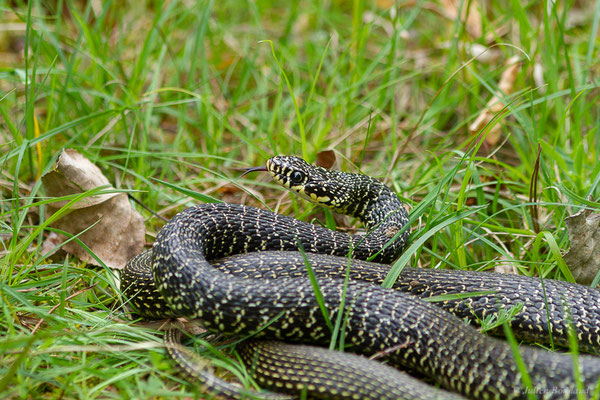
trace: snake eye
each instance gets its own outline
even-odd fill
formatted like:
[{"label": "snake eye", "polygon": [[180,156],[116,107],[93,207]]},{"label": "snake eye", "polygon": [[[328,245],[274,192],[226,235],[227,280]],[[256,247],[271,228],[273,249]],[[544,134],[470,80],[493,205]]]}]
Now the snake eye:
[{"label": "snake eye", "polygon": [[305,176],[303,172],[299,171],[294,171],[290,174],[290,178],[292,182],[293,183],[298,184],[302,182],[303,181]]}]

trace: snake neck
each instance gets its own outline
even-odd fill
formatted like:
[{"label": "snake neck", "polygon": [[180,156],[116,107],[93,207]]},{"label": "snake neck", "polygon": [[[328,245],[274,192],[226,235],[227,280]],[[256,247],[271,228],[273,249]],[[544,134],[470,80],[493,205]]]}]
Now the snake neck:
[{"label": "snake neck", "polygon": [[[368,176],[341,172],[336,172],[336,182],[346,182],[342,186],[351,190],[345,189],[343,193],[338,195],[339,202],[329,207],[336,212],[355,217],[360,219],[367,231],[367,235],[354,235],[358,238],[378,237],[380,241],[385,241],[384,245],[388,246],[395,242],[401,243],[403,248],[408,241],[410,230],[408,213],[398,196],[388,187],[375,179]],[[401,231],[400,235],[396,236]]]},{"label": "snake neck", "polygon": [[328,171],[330,173],[335,173],[335,180],[340,183],[338,187],[327,189],[333,192],[332,197],[336,199],[329,207],[336,212],[359,218],[369,232],[382,224],[403,227],[408,221],[406,210],[397,195],[388,187],[375,179],[365,175],[351,174],[342,172]]}]

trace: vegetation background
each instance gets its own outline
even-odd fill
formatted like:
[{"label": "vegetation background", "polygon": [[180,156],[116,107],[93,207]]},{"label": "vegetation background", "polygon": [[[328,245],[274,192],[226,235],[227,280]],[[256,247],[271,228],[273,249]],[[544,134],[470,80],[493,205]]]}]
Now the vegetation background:
[{"label": "vegetation background", "polygon": [[[135,324],[124,307],[113,270],[88,264],[68,254],[42,255],[41,247],[50,232],[48,199],[39,177],[51,170],[62,148],[74,148],[98,166],[117,190],[127,192],[140,203],[131,203],[144,215],[149,244],[165,219],[187,206],[211,198],[268,208],[309,221],[314,217],[339,228],[356,229],[355,221],[339,219],[289,195],[260,175],[239,178],[238,168],[263,164],[273,154],[292,154],[354,172],[361,171],[386,181],[408,203],[412,218],[412,246],[399,265],[439,268],[488,269],[574,280],[563,258],[570,245],[564,219],[586,205],[597,210],[600,178],[599,44],[600,1],[353,0],[272,1],[268,0],[40,1],[0,1],[0,398],[139,398],[202,396],[194,385],[186,385],[166,358],[156,324]],[[195,349],[219,368],[222,374],[252,385],[228,344],[198,336]]]}]

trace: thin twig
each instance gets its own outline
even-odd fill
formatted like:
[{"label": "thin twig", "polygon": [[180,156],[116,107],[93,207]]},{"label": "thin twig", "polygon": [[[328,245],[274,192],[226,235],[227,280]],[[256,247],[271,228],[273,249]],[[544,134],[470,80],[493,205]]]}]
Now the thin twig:
[{"label": "thin twig", "polygon": [[[96,283],[92,285],[78,291],[71,295],[64,299],[67,301],[93,288],[98,284]],[[34,328],[31,333],[34,335],[44,321],[43,317],[39,321]],[[57,304],[50,309],[49,314],[53,313],[61,304]]]}]

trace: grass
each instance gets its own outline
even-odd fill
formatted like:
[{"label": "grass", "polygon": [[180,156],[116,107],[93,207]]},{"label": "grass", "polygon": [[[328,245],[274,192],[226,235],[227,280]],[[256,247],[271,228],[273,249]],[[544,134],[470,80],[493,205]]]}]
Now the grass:
[{"label": "grass", "polygon": [[[465,24],[464,19],[449,18],[442,2],[361,1],[346,2],[204,1],[89,2],[62,0],[47,2],[0,2],[0,215],[0,395],[4,398],[133,398],[202,396],[192,385],[184,385],[166,358],[155,326],[134,325],[122,305],[113,270],[81,263],[70,255],[48,260],[39,251],[49,231],[47,200],[39,176],[50,170],[62,148],[75,148],[100,167],[115,188],[125,190],[151,210],[167,218],[188,205],[212,198],[270,208],[308,221],[321,212],[275,187],[265,176],[240,179],[236,168],[262,164],[272,154],[297,154],[313,162],[321,150],[332,149],[342,170],[363,172],[385,180],[411,206],[413,245],[397,265],[488,270],[509,262],[522,274],[570,280],[561,255],[570,247],[564,219],[587,205],[598,208],[600,175],[599,46],[600,0],[591,7],[580,2],[458,2],[463,9],[483,4],[479,24]],[[469,132],[469,127],[496,91],[506,60],[514,55],[522,62],[511,94],[502,95],[506,107],[481,131]],[[200,347],[197,351],[247,381],[237,365]],[[137,207],[146,219],[149,243],[163,222],[152,213]],[[473,59],[474,45],[490,48],[485,54]],[[214,344],[222,354],[231,354],[231,346]]]}]

